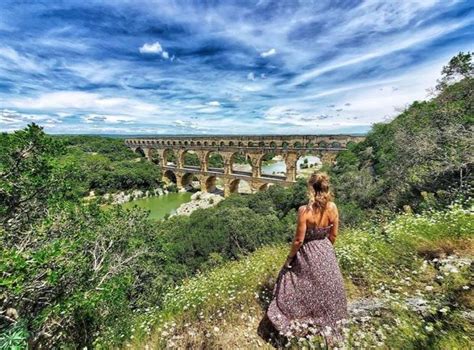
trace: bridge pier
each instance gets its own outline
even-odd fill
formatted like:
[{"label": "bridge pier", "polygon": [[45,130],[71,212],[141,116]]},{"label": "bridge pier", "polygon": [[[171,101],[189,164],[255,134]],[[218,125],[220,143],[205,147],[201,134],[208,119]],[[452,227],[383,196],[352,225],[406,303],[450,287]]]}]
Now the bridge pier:
[{"label": "bridge pier", "polygon": [[196,151],[196,153],[199,159],[200,163],[200,170],[203,172],[207,172],[208,170],[208,165],[207,154],[208,152],[200,150],[201,151]]},{"label": "bridge pier", "polygon": [[232,152],[222,152],[220,153],[223,158],[224,162],[224,165],[223,170],[224,168],[224,174],[230,175],[232,172],[232,157],[234,153]]},{"label": "bridge pier", "polygon": [[261,158],[265,155],[262,153],[247,153],[247,156],[250,160],[251,165],[252,169],[252,177],[255,178],[260,178],[262,174],[261,169]]},{"label": "bridge pier", "polygon": [[288,152],[285,157],[286,173],[286,181],[293,182],[297,181],[296,180],[297,170],[297,166],[298,154],[294,152]]}]

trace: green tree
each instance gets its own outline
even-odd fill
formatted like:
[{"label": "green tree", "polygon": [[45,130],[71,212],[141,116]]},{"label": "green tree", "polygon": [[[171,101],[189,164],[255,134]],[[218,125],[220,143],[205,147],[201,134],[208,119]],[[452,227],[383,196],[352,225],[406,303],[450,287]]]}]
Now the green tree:
[{"label": "green tree", "polygon": [[66,163],[61,165],[57,164],[57,157],[65,152],[62,143],[46,135],[41,127],[33,123],[23,130],[16,131],[12,134],[2,133],[0,137],[0,216],[1,224],[6,231],[18,232],[45,216],[49,206],[64,199],[70,199],[74,197],[71,181],[73,174],[70,164]]}]

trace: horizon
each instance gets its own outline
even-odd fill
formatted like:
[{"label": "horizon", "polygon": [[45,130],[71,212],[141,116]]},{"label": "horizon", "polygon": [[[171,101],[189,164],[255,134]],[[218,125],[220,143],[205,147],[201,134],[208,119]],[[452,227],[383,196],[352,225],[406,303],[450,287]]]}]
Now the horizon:
[{"label": "horizon", "polygon": [[218,2],[198,1],[191,4],[181,1],[76,1],[43,4],[32,1],[20,4],[8,0],[0,3],[0,72],[0,132],[12,132],[34,122],[43,127],[47,134],[126,137],[134,136],[275,135],[366,135],[374,123],[389,121],[414,101],[429,98],[444,65],[460,51],[471,51],[474,47],[474,7],[468,1],[405,1],[387,3],[380,0],[311,3],[269,1],[247,2]]},{"label": "horizon", "polygon": [[237,137],[241,136],[248,137],[273,136],[293,136],[297,137],[304,136],[366,136],[368,133],[315,133],[309,134],[305,133],[297,134],[285,134],[281,133],[267,134],[263,133],[255,134],[246,134],[242,133],[236,134],[172,134],[97,134],[65,133],[46,133],[52,136],[80,136],[103,137],[126,138],[156,138],[185,137],[189,138],[196,137],[202,138],[209,137]]}]

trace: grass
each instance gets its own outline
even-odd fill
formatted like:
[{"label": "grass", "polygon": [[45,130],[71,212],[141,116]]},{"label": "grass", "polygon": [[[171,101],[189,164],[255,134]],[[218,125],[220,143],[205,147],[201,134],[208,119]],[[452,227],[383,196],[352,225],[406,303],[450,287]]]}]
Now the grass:
[{"label": "grass", "polygon": [[[474,300],[470,278],[472,271],[474,221],[472,212],[455,205],[445,211],[427,212],[422,215],[404,214],[382,227],[378,227],[367,230],[349,230],[341,233],[335,248],[344,277],[349,302],[378,301],[382,306],[363,314],[353,313],[345,329],[348,348],[415,349],[419,348],[438,349],[466,349],[472,346],[474,340],[469,337],[474,331],[468,315],[472,310]],[[275,279],[288,251],[288,245],[266,246],[238,261],[234,261],[189,279],[168,292],[162,309],[140,310],[126,347],[155,349],[168,348],[223,348],[230,349],[273,348],[258,336],[256,330],[270,299]],[[290,348],[325,348],[321,338],[317,336],[307,339],[285,339],[285,345]]]}]

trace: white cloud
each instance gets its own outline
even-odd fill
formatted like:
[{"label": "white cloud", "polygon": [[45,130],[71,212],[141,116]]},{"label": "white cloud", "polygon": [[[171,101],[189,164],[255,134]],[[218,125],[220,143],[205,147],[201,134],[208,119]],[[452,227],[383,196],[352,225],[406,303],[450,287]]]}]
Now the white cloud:
[{"label": "white cloud", "polygon": [[218,101],[211,101],[207,103],[207,105],[215,107],[217,107],[221,106],[220,102]]},{"label": "white cloud", "polygon": [[264,58],[267,57],[272,56],[276,54],[276,49],[273,48],[269,50],[264,52],[260,53],[260,56]]},{"label": "white cloud", "polygon": [[438,37],[446,34],[462,27],[467,23],[461,21],[456,23],[446,24],[442,26],[435,26],[418,32],[400,35],[386,40],[389,44],[379,47],[364,48],[366,51],[360,54],[349,55],[339,58],[335,61],[327,65],[311,70],[300,75],[294,80],[293,85],[297,85],[311,80],[327,72],[348,66],[361,63],[369,60],[385,56],[394,52],[406,49],[424,42],[433,40]]},{"label": "white cloud", "polygon": [[99,94],[79,91],[59,91],[61,92],[45,93],[33,98],[29,97],[13,99],[5,102],[5,104],[17,109],[28,110],[41,110],[49,113],[68,112],[72,110],[79,112],[87,113],[88,111],[98,113],[102,112],[105,114],[110,112],[120,114],[125,111],[129,114],[143,113],[148,114],[158,111],[158,107],[142,101],[127,98],[117,97],[106,97]]},{"label": "white cloud", "polygon": [[253,72],[250,72],[249,74],[248,72],[247,79],[253,81],[255,80],[255,74]]},{"label": "white cloud", "polygon": [[140,53],[149,54],[159,54],[163,52],[163,50],[161,44],[157,41],[153,43],[146,43],[141,47],[139,49]]},{"label": "white cloud", "polygon": [[178,119],[173,122],[174,125],[181,128],[186,128],[195,130],[199,130],[206,129],[204,128],[196,123],[196,122],[180,120]]},{"label": "white cloud", "polygon": [[120,115],[108,115],[94,114],[90,114],[88,115],[83,117],[83,120],[87,123],[102,123],[100,122],[107,123],[115,124],[122,123],[129,124],[134,122],[137,119],[132,117]]},{"label": "white cloud", "polygon": [[[161,55],[162,58],[167,60],[170,58],[169,53],[169,52],[163,50],[163,48],[160,43],[157,41],[153,43],[146,43],[141,47],[139,49],[140,53],[145,54],[150,54]],[[173,61],[174,60],[174,56],[173,55],[172,60]]]},{"label": "white cloud", "polygon": [[[17,51],[10,47],[0,47],[0,57],[2,57],[15,66],[15,68],[23,70],[23,71],[40,72],[44,71],[44,67],[42,66],[32,58],[28,57],[29,56],[19,54]],[[7,67],[8,69],[8,64]]]}]

